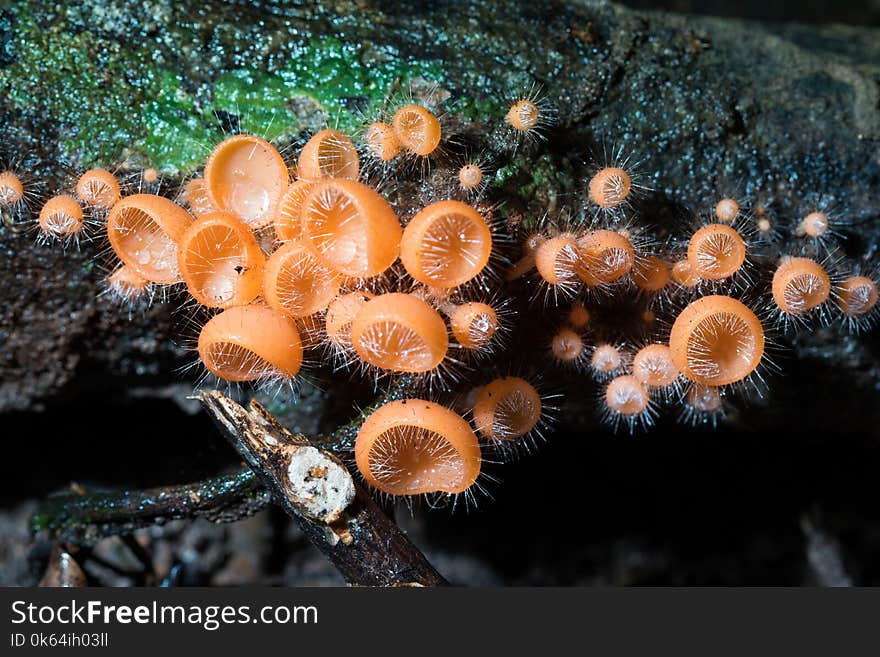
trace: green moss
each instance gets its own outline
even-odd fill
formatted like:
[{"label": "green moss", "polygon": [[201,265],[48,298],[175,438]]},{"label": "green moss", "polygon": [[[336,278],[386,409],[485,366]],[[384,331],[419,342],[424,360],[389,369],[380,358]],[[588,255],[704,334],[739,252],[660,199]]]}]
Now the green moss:
[{"label": "green moss", "polygon": [[42,29],[25,2],[13,7],[17,17],[13,63],[0,71],[0,101],[33,118],[57,127],[62,158],[87,166],[108,165],[124,157],[169,172],[190,171],[204,161],[211,144],[223,137],[217,112],[238,116],[240,129],[278,140],[316,125],[303,125],[297,111],[301,99],[310,99],[324,111],[330,124],[350,133],[357,129],[360,114],[371,115],[394,87],[418,76],[439,81],[439,67],[426,62],[399,62],[388,53],[370,51],[375,63],[368,66],[363,62],[363,47],[330,38],[318,39],[296,46],[269,73],[251,68],[217,72],[214,78],[194,87],[182,75],[156,64],[148,48],[130,44],[122,45],[86,31],[75,32],[62,22],[47,30]]},{"label": "green moss", "polygon": [[362,116],[372,116],[395,87],[402,86],[415,77],[421,77],[431,81],[440,81],[440,66],[427,62],[397,63],[390,59],[368,67],[362,61],[362,48],[333,38],[310,41],[307,45],[293,51],[283,64],[270,73],[247,69],[234,70],[220,77],[213,88],[213,109],[239,116],[242,130],[255,132],[271,139],[287,137],[303,129],[292,106],[297,99],[310,99],[325,113],[330,124],[346,132],[353,133],[359,128]]}]

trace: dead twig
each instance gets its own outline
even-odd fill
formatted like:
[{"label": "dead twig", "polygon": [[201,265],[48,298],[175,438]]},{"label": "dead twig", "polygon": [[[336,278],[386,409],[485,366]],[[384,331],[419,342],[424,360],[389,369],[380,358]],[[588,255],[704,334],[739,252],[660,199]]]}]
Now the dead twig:
[{"label": "dead twig", "polygon": [[293,435],[259,404],[252,401],[248,411],[219,392],[206,392],[199,395],[200,400],[223,434],[270,490],[274,498],[297,522],[304,533],[330,560],[350,584],[366,586],[439,586],[447,583],[419,551],[355,481],[341,460],[329,451],[318,447],[302,435]]}]

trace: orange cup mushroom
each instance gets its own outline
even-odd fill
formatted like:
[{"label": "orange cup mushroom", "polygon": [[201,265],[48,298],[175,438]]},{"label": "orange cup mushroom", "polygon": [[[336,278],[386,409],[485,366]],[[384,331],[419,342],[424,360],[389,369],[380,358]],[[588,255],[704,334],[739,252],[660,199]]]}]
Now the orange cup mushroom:
[{"label": "orange cup mushroom", "polygon": [[300,372],[303,356],[303,347],[295,321],[264,305],[254,304],[229,308],[212,317],[202,328],[198,341],[198,351],[201,361],[209,371],[220,379],[235,382],[293,378]]},{"label": "orange cup mushroom", "polygon": [[279,202],[274,219],[274,228],[276,236],[279,241],[287,241],[301,238],[301,224],[302,206],[312,187],[312,183],[304,180],[297,180],[290,184]]},{"label": "orange cup mushroom", "polygon": [[376,157],[384,161],[389,161],[395,158],[402,150],[402,146],[396,135],[392,126],[381,121],[372,122],[367,128],[364,137],[370,152]]},{"label": "orange cup mushroom", "polygon": [[499,322],[497,314],[490,305],[479,302],[468,302],[450,307],[447,313],[452,334],[461,346],[471,350],[481,349],[487,346],[499,328]]},{"label": "orange cup mushroom", "polygon": [[772,281],[772,295],[777,308],[783,313],[791,315],[800,315],[820,306],[828,300],[832,287],[830,278],[824,268],[812,259],[797,257],[785,257],[774,273]]},{"label": "orange cup mushroom", "polygon": [[417,213],[405,228],[401,244],[401,260],[408,273],[416,280],[432,287],[451,288],[459,286],[475,278],[487,265],[492,249],[492,238],[490,229],[482,215],[472,207],[459,201],[441,201],[427,206]]},{"label": "orange cup mushroom", "polygon": [[182,235],[177,246],[177,257],[180,273],[191,295],[200,303],[208,307],[221,308],[247,304],[259,295],[262,287],[265,258],[250,228],[235,215],[225,212],[216,212],[204,215],[191,224]]},{"label": "orange cup mushroom", "polygon": [[588,190],[591,201],[603,209],[609,210],[618,207],[627,200],[632,188],[632,180],[630,176],[624,169],[617,167],[605,167],[595,174],[590,181]]},{"label": "orange cup mushroom", "polygon": [[166,198],[150,194],[136,194],[122,199],[113,206],[107,218],[107,234],[113,250],[123,263],[129,266],[142,277],[150,281],[162,284],[173,283],[181,280],[178,262],[178,243],[193,220],[192,216],[185,210]]},{"label": "orange cup mushroom", "polygon": [[400,293],[390,293],[377,296],[365,303],[351,322],[351,342],[358,356],[366,363],[381,369],[396,372],[421,373],[435,370],[445,358],[448,348],[448,336],[445,323],[437,311],[422,300],[412,295]]},{"label": "orange cup mushroom", "polygon": [[389,268],[399,256],[402,230],[395,212],[383,197],[371,188],[358,182],[342,179],[316,182],[302,204],[301,217],[302,240],[325,265],[346,276],[360,278],[376,276]]},{"label": "orange cup mushroom", "polygon": [[743,266],[746,256],[746,246],[744,240],[736,230],[726,224],[709,224],[696,231],[691,237],[688,244],[687,259],[695,275],[701,279],[716,281],[731,277]]},{"label": "orange cup mushroom", "polygon": [[738,300],[723,295],[710,295],[694,301],[679,314],[672,327],[669,343],[675,365],[684,376],[695,383],[708,386],[721,386],[739,382],[751,374],[760,363],[764,353],[765,341],[763,327],[754,312]]},{"label": "orange cup mushroom", "polygon": [[82,208],[77,200],[70,195],[62,194],[53,197],[46,201],[39,214],[39,223],[40,229],[44,235],[62,240],[73,237],[82,232],[84,225],[84,217]]},{"label": "orange cup mushroom", "polygon": [[97,209],[108,210],[120,199],[120,186],[116,177],[110,172],[104,169],[94,168],[83,173],[79,178],[76,184],[76,194],[83,203],[89,207]]},{"label": "orange cup mushroom", "polygon": [[847,317],[857,317],[865,315],[873,310],[877,306],[878,298],[878,287],[874,280],[865,276],[851,276],[842,281],[839,287],[838,305]]},{"label": "orange cup mushroom", "polygon": [[392,123],[393,130],[399,142],[403,147],[417,155],[426,156],[434,152],[440,143],[442,133],[440,123],[436,116],[426,108],[418,105],[411,104],[402,107],[395,112]]},{"label": "orange cup mushroom", "polygon": [[466,421],[451,410],[430,402],[418,399],[405,399],[387,403],[369,415],[358,432],[355,447],[355,458],[358,469],[368,484],[389,495],[404,496],[437,493],[457,494],[464,492],[475,483],[481,469],[481,454],[478,439]]},{"label": "orange cup mushroom", "polygon": [[352,348],[351,339],[351,324],[354,318],[366,302],[375,296],[371,293],[366,291],[354,291],[337,297],[329,303],[325,318],[325,330],[327,337],[333,345],[341,349],[348,349]]},{"label": "orange cup mushroom", "polygon": [[474,423],[480,436],[488,440],[507,441],[514,441],[526,435],[536,427],[542,416],[542,403],[541,396],[531,384],[519,377],[502,377],[492,381],[481,389],[474,403],[473,410]]},{"label": "orange cup mushroom", "polygon": [[289,316],[301,318],[324,310],[338,294],[341,281],[340,275],[319,262],[305,246],[295,240],[282,246],[271,255],[266,264],[263,287],[263,292],[266,302],[274,309]]},{"label": "orange cup mushroom", "polygon": [[589,286],[598,286],[613,283],[621,279],[631,272],[635,259],[635,251],[629,239],[618,232],[607,230],[595,230],[587,233],[578,240],[579,254],[577,269],[578,276]]},{"label": "orange cup mushroom", "polygon": [[324,129],[312,136],[303,148],[297,162],[297,174],[300,179],[310,181],[340,178],[354,180],[358,178],[360,165],[356,148],[350,139],[344,134],[338,130]]},{"label": "orange cup mushroom", "polygon": [[268,224],[274,219],[276,208],[289,183],[288,169],[281,155],[269,142],[250,134],[239,134],[226,139],[216,146],[207,160],[204,172],[205,191],[211,204],[218,210],[234,213],[252,228],[260,228]]}]

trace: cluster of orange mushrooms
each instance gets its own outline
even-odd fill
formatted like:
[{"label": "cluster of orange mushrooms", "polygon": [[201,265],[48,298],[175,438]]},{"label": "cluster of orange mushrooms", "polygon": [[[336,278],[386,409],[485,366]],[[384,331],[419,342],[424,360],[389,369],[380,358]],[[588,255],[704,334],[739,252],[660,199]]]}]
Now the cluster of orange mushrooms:
[{"label": "cluster of orange mushrooms", "polygon": [[[455,496],[475,488],[487,452],[503,455],[534,438],[546,419],[547,405],[535,381],[499,370],[485,356],[498,350],[499,338],[514,328],[504,297],[531,289],[532,310],[546,329],[546,353],[560,366],[589,373],[602,384],[601,413],[613,425],[648,426],[660,407],[675,407],[688,422],[715,422],[724,412],[727,394],[760,375],[765,356],[765,327],[794,328],[840,315],[856,331],[877,319],[877,277],[857,272],[843,274],[826,249],[833,221],[819,210],[806,216],[793,232],[803,238],[803,250],[775,261],[767,297],[774,316],[755,309],[757,243],[775,230],[766,215],[746,212],[737,200],[724,198],[691,233],[661,246],[648,241],[631,222],[632,200],[639,187],[624,163],[599,168],[586,185],[581,218],[499,224],[492,219],[495,209],[479,201],[491,174],[475,159],[455,167],[452,185],[415,211],[402,213],[369,180],[371,170],[426,171],[412,162],[439,160],[444,136],[438,115],[422,105],[409,103],[367,126],[358,145],[338,130],[326,129],[309,138],[292,164],[270,143],[252,134],[233,135],[214,147],[200,175],[189,180],[174,200],[156,193],[126,193],[112,172],[95,168],[79,175],[73,190],[44,201],[37,223],[42,240],[76,241],[90,222],[106,233],[115,261],[108,276],[109,292],[131,304],[152,297],[152,290],[178,286],[210,314],[199,332],[197,351],[204,368],[218,380],[233,382],[294,382],[311,354],[331,354],[338,368],[379,378],[405,375],[423,383],[424,390],[463,391],[454,405],[414,398],[392,401],[371,412],[362,424],[353,450],[357,467],[367,483],[386,494]],[[534,137],[550,118],[550,111],[532,95],[511,105],[504,126],[519,141]],[[634,301],[645,329],[639,338],[612,329],[621,299]],[[25,186],[13,171],[0,172],[0,208],[10,210],[26,198]],[[499,375],[476,387],[460,374],[486,362]],[[515,238],[520,253],[505,261],[498,237]],[[658,314],[670,319],[671,328],[659,328]]]}]

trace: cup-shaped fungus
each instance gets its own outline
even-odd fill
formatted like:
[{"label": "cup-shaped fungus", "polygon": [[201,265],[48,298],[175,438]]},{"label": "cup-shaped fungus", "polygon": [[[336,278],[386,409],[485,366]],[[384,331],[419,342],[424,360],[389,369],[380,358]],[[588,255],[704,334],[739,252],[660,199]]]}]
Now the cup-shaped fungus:
[{"label": "cup-shaped fungus", "polygon": [[740,205],[735,199],[729,198],[724,198],[717,203],[714,209],[715,217],[721,222],[725,224],[732,224],[738,215],[740,210]]},{"label": "cup-shaped fungus", "polygon": [[22,181],[14,172],[8,170],[0,172],[0,208],[7,208],[12,207],[19,203],[24,197],[25,190]]},{"label": "cup-shaped fungus", "polygon": [[459,201],[440,201],[426,207],[416,214],[406,227],[401,244],[401,259],[408,273],[416,280],[427,285],[440,288],[453,288],[471,280],[481,272],[488,262],[492,249],[491,231],[482,215],[472,207]]},{"label": "cup-shaped fungus", "polygon": [[585,345],[581,336],[575,331],[567,327],[563,327],[555,333],[551,341],[550,348],[551,354],[561,365],[578,365],[582,360],[585,353]]},{"label": "cup-shaped fungus", "polygon": [[153,194],[136,194],[122,199],[113,206],[107,218],[107,233],[112,248],[121,261],[147,280],[160,284],[177,282],[181,278],[178,263],[178,242],[193,220],[188,212],[168,199]]},{"label": "cup-shaped fungus", "polygon": [[606,230],[595,230],[587,233],[578,240],[579,254],[577,269],[578,276],[589,286],[598,286],[612,283],[619,280],[631,272],[635,259],[635,251],[628,238],[618,232]]},{"label": "cup-shaped fungus", "polygon": [[839,287],[839,296],[838,303],[844,314],[850,317],[856,317],[864,315],[870,312],[876,307],[878,300],[878,286],[871,278],[864,276],[851,276],[842,281]]},{"label": "cup-shaped fungus", "polygon": [[276,310],[287,315],[298,318],[308,316],[325,309],[338,293],[340,284],[340,276],[317,260],[311,252],[298,241],[292,241],[282,246],[271,255],[266,264],[263,291],[267,303]]},{"label": "cup-shaped fungus", "polygon": [[355,458],[358,469],[368,484],[387,494],[398,496],[438,493],[458,494],[464,492],[474,484],[480,472],[481,456],[478,439],[466,421],[451,410],[430,402],[418,399],[407,399],[387,403],[368,416],[358,433],[355,445]]},{"label": "cup-shaped fungus", "polygon": [[79,178],[76,185],[76,193],[80,200],[88,206],[97,209],[109,210],[120,198],[120,186],[115,176],[110,172],[104,169],[94,168],[83,173]]},{"label": "cup-shaped fungus", "polygon": [[457,179],[460,186],[463,190],[470,191],[479,190],[483,185],[485,178],[482,168],[477,163],[467,163],[459,168],[457,174]]},{"label": "cup-shaped fungus", "polygon": [[63,240],[78,235],[83,229],[84,225],[82,208],[76,199],[70,195],[62,194],[53,197],[46,201],[39,214],[39,224],[41,232],[46,236]]},{"label": "cup-shaped fungus", "polygon": [[198,341],[198,352],[201,360],[207,369],[218,378],[234,382],[281,379],[291,379],[297,375],[302,365],[303,349],[295,321],[264,305],[256,304],[229,308],[211,318],[202,328]]},{"label": "cup-shaped fungus", "polygon": [[400,144],[405,148],[420,156],[427,156],[434,152],[440,143],[441,135],[441,129],[440,122],[434,114],[422,106],[410,104],[402,107],[396,111],[392,123],[394,132]]},{"label": "cup-shaped fungus", "polygon": [[801,221],[796,230],[797,234],[813,238],[819,238],[823,236],[828,232],[830,225],[830,221],[827,215],[819,211],[808,213]]},{"label": "cup-shaped fungus", "polygon": [[397,217],[390,205],[375,190],[358,182],[342,179],[334,179],[315,183],[302,205],[301,220],[302,239],[326,265],[347,276],[362,278],[378,275],[390,267],[399,255],[402,230]]},{"label": "cup-shaped fungus", "polygon": [[351,349],[351,324],[354,318],[366,302],[375,296],[369,292],[363,291],[354,291],[337,297],[328,304],[325,320],[325,329],[327,337],[333,345],[341,349]]},{"label": "cup-shaped fungus", "polygon": [[452,306],[446,311],[448,316],[451,330],[459,344],[467,349],[476,350],[486,347],[495,334],[499,327],[498,315],[489,304],[478,302],[467,302]]},{"label": "cup-shaped fungus", "polygon": [[650,402],[650,396],[642,382],[632,375],[623,375],[615,378],[607,385],[605,396],[605,403],[608,409],[614,413],[626,416],[636,416],[642,414],[648,409]]},{"label": "cup-shaped fungus", "polygon": [[298,180],[291,183],[279,202],[274,219],[274,227],[277,239],[281,241],[286,241],[299,238],[301,234],[301,222],[302,206],[312,187],[312,183],[304,180]]},{"label": "cup-shaped fungus", "polygon": [[772,281],[772,295],[777,308],[783,313],[791,315],[800,315],[827,302],[831,292],[831,281],[825,269],[812,259],[797,257],[786,257],[781,262],[774,273]]},{"label": "cup-shaped fungus", "polygon": [[701,279],[717,281],[728,278],[736,273],[743,265],[746,255],[746,246],[744,240],[737,231],[728,225],[720,224],[710,224],[697,230],[691,237],[688,244],[687,258],[695,274]]},{"label": "cup-shaped fungus", "polygon": [[645,385],[653,387],[662,387],[672,384],[677,379],[679,372],[673,360],[670,348],[663,344],[652,344],[644,347],[637,352],[633,358],[632,367],[633,376]]},{"label": "cup-shaped fungus", "polygon": [[519,439],[534,429],[540,420],[542,413],[542,403],[541,396],[531,384],[519,377],[502,377],[492,381],[481,389],[474,403],[473,410],[474,422],[478,432],[482,437],[488,440],[510,441]]},{"label": "cup-shaped fungus", "polygon": [[616,167],[608,167],[602,169],[593,176],[589,183],[589,196],[593,203],[604,209],[613,209],[622,204],[629,196],[632,186],[632,180],[630,176],[624,169]]},{"label": "cup-shaped fungus", "polygon": [[351,341],[356,352],[363,361],[380,369],[398,372],[420,373],[435,370],[443,360],[448,350],[448,337],[446,326],[438,312],[424,301],[412,295],[399,293],[390,293],[377,296],[364,304],[351,322]]},{"label": "cup-shaped fungus", "polygon": [[590,370],[595,377],[601,380],[606,379],[616,373],[623,368],[625,361],[625,355],[620,347],[614,345],[609,343],[601,343],[596,345],[590,358]]},{"label": "cup-shaped fungus", "polygon": [[400,153],[402,146],[395,133],[392,126],[381,121],[377,121],[370,124],[365,131],[364,137],[370,152],[376,157],[384,161],[390,161]]},{"label": "cup-shaped fungus", "polygon": [[359,158],[354,145],[346,135],[336,130],[324,129],[313,135],[303,148],[297,161],[297,174],[300,179],[312,181],[322,179],[342,178],[356,180],[359,174]]},{"label": "cup-shaped fungus", "polygon": [[273,220],[278,202],[288,187],[289,177],[288,169],[282,157],[270,143],[254,135],[240,134],[226,139],[216,146],[207,160],[204,172],[205,190],[212,205],[219,210],[234,213],[252,228],[260,228]]},{"label": "cup-shaped fungus", "polygon": [[536,103],[532,100],[525,98],[517,101],[510,107],[506,115],[506,121],[511,127],[520,132],[527,132],[536,128],[541,121],[540,109]]},{"label": "cup-shaped fungus", "polygon": [[196,177],[190,179],[185,185],[181,199],[186,206],[195,217],[199,217],[217,211],[217,210],[209,199],[204,179],[200,177]]},{"label": "cup-shaped fungus", "polygon": [[756,369],[764,353],[764,332],[761,323],[752,310],[739,301],[728,296],[710,295],[696,300],[686,307],[676,318],[671,331],[669,343],[675,365],[686,378],[703,385],[720,386],[735,383],[744,379]]},{"label": "cup-shaped fungus", "polygon": [[200,303],[208,307],[223,308],[246,304],[256,298],[262,287],[265,258],[250,228],[236,216],[227,212],[216,212],[204,215],[192,223],[183,234],[178,243],[177,256],[180,273],[191,295]]},{"label": "cup-shaped fungus", "polygon": [[583,330],[591,323],[591,315],[589,310],[585,307],[583,303],[575,302],[568,311],[566,318],[571,327],[578,330]]},{"label": "cup-shaped fungus", "polygon": [[541,242],[534,251],[536,268],[542,279],[551,285],[561,285],[572,284],[578,282],[577,271],[577,265],[579,258],[578,242],[573,235],[565,233]]}]

